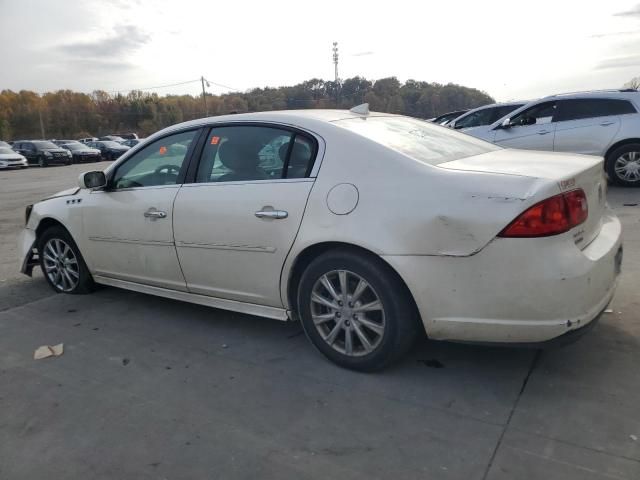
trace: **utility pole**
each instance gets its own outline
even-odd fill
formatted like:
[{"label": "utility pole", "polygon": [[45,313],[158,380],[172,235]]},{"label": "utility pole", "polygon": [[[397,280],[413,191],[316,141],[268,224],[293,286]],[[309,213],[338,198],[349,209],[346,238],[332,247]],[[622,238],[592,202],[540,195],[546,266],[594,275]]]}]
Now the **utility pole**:
[{"label": "utility pole", "polygon": [[203,76],[201,76],[202,90],[203,99],[205,112],[205,116],[209,116],[208,108],[207,104],[205,86],[205,81],[208,87],[209,86],[210,86],[208,81],[205,80]]},{"label": "utility pole", "polygon": [[44,127],[41,110],[39,108],[39,120],[41,132],[41,137],[44,141],[45,138],[46,140]]},{"label": "utility pole", "polygon": [[336,108],[338,107],[339,99],[339,87],[338,64],[339,57],[338,50],[338,42],[333,41],[333,54],[334,70],[335,78],[334,83],[335,81],[336,95]]}]

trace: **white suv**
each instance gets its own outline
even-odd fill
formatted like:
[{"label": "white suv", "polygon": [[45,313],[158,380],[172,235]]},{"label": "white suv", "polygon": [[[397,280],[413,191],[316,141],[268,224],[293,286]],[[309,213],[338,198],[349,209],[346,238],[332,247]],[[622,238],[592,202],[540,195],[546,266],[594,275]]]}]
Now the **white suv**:
[{"label": "white suv", "polygon": [[605,161],[604,166],[611,181],[620,185],[640,187],[640,92],[633,90],[604,91],[556,95],[531,102],[489,125],[465,130],[466,133],[509,148],[570,152],[604,157]]}]

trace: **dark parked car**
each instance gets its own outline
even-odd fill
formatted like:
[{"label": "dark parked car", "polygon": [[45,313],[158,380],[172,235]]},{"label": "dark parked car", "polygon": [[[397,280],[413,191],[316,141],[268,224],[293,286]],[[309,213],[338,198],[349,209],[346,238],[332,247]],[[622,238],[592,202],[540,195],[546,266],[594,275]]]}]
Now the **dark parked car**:
[{"label": "dark parked car", "polygon": [[129,133],[115,133],[111,134],[112,136],[119,137],[123,139],[130,140],[138,139],[139,138],[137,134],[133,132]]},{"label": "dark parked car", "polygon": [[464,110],[456,111],[446,113],[432,119],[431,122],[434,123],[445,126],[451,121],[468,112],[468,109]]},{"label": "dark parked car", "polygon": [[143,141],[145,139],[141,139],[135,138],[137,139],[128,139],[123,142],[122,143],[122,144],[131,148],[137,145]]},{"label": "dark parked car", "polygon": [[128,150],[130,147],[126,146],[114,141],[99,141],[95,142],[88,142],[86,146],[100,150],[103,160],[115,160]]},{"label": "dark parked car", "polygon": [[113,135],[107,135],[99,138],[99,141],[112,141],[120,143],[124,142],[125,139],[121,137]]},{"label": "dark parked car", "polygon": [[69,165],[72,161],[72,153],[60,147],[49,141],[41,140],[34,140],[32,141],[15,141],[13,145],[13,150],[23,155],[29,163],[36,163],[42,167],[46,167],[51,164],[55,163]]},{"label": "dark parked car", "polygon": [[51,140],[51,142],[59,146],[72,143],[81,143],[76,140],[64,139],[60,140],[58,139],[55,139]]},{"label": "dark parked car", "polygon": [[99,161],[103,158],[100,150],[78,142],[74,142],[62,145],[62,149],[63,148],[71,152],[72,156],[72,163],[93,162]]}]

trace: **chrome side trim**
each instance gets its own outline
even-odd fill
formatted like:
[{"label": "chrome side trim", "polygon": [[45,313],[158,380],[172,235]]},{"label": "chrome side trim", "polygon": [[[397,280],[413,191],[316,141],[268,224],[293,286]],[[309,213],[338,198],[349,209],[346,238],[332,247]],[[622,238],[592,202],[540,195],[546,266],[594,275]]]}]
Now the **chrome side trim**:
[{"label": "chrome side trim", "polygon": [[179,291],[140,284],[132,282],[95,275],[93,277],[95,282],[101,284],[167,298],[241,313],[269,318],[282,321],[288,321],[287,311],[283,308],[279,308],[240,302],[236,301]]},{"label": "chrome side trim", "polygon": [[175,244],[171,241],[156,241],[144,240],[128,239],[124,239],[112,237],[106,237],[90,236],[88,240],[102,242],[121,243],[132,244],[156,246],[172,246]]},{"label": "chrome side trim", "polygon": [[243,245],[212,244],[205,244],[185,242],[178,241],[176,243],[176,247],[193,248],[213,249],[224,250],[229,250],[246,251],[268,253],[275,253],[277,249],[273,247]]}]

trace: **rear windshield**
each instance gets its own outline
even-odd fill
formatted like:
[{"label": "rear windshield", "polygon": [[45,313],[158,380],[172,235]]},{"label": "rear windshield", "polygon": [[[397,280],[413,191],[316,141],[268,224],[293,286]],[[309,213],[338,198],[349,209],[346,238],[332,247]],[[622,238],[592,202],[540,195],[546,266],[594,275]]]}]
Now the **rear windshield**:
[{"label": "rear windshield", "polygon": [[435,165],[500,149],[500,147],[464,134],[439,126],[434,125],[429,122],[403,117],[363,117],[338,120],[335,124],[375,141],[423,163]]}]

